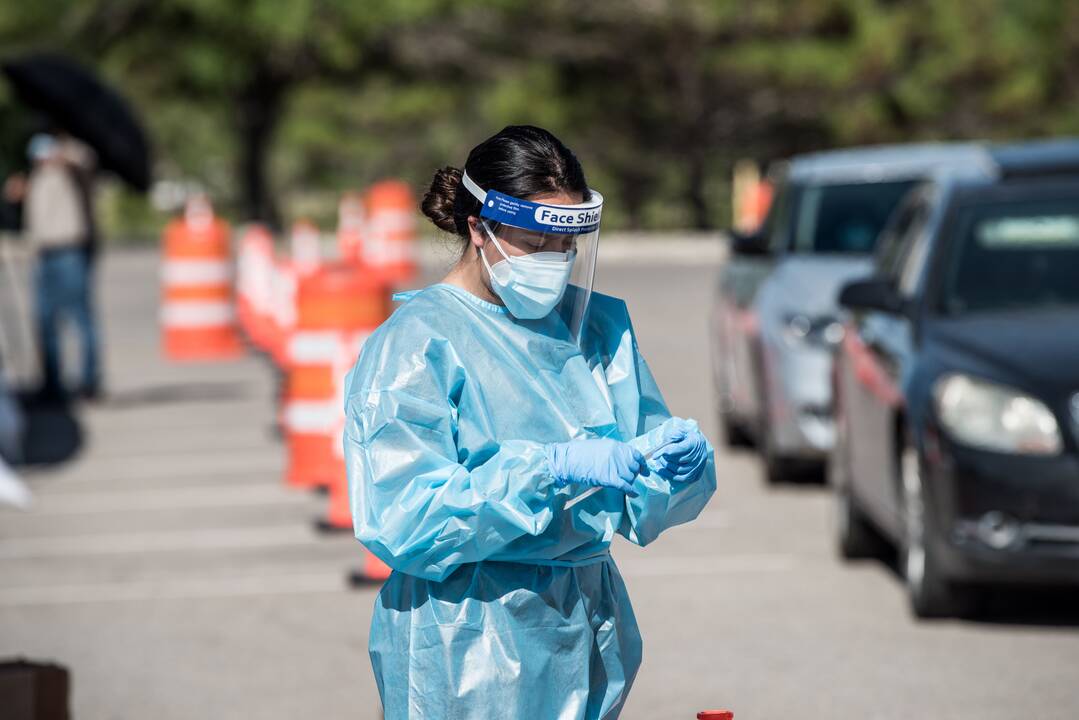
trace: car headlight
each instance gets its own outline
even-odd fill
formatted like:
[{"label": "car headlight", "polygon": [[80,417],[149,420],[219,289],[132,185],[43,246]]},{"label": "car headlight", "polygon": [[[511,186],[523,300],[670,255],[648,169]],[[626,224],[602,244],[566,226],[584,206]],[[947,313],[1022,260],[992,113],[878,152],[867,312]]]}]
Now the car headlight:
[{"label": "car headlight", "polygon": [[833,317],[827,315],[814,317],[804,314],[787,314],[783,320],[782,332],[785,340],[792,346],[807,345],[828,348],[833,347],[841,343],[844,337],[844,326]]},{"label": "car headlight", "polygon": [[965,444],[995,451],[1037,455],[1052,455],[1061,452],[1062,439],[1055,417],[1044,403],[1019,391],[961,374],[950,374],[941,377],[935,384],[933,390],[937,413],[943,428],[957,440]]}]

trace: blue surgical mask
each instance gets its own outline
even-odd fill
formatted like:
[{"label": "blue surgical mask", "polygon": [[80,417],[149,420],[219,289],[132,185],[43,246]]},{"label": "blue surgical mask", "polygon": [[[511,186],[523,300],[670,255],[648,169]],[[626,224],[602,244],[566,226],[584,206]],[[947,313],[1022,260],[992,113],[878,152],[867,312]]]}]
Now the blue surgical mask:
[{"label": "blue surgical mask", "polygon": [[541,252],[512,257],[506,254],[498,240],[485,222],[481,220],[480,224],[503,258],[492,266],[488,261],[484,252],[480,249],[480,255],[491,279],[492,288],[505,304],[506,308],[514,317],[524,320],[538,319],[547,316],[562,298],[565,292],[576,255],[575,251],[565,252]]}]

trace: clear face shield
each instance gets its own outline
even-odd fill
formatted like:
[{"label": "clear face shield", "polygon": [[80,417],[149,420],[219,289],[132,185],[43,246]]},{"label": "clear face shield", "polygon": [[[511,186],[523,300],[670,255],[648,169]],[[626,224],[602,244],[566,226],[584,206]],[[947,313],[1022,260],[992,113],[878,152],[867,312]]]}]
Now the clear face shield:
[{"label": "clear face shield", "polygon": [[591,199],[585,203],[570,205],[557,205],[520,199],[494,191],[484,191],[465,174],[463,178],[464,186],[482,202],[480,226],[497,248],[500,260],[492,264],[481,254],[490,274],[493,289],[502,298],[510,312],[521,319],[535,319],[555,313],[561,318],[574,342],[579,341],[593,285],[603,198],[597,191],[590,190]]}]

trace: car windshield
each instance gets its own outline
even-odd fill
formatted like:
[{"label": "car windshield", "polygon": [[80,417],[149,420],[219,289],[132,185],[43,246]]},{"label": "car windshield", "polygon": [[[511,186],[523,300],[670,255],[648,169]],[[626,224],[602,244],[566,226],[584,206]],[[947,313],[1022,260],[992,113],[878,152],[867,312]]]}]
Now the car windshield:
[{"label": "car windshield", "polygon": [[803,192],[799,209],[793,247],[794,252],[819,253],[850,253],[867,254],[873,252],[878,236],[892,212],[909,189],[915,185],[914,181],[887,182],[809,186]]},{"label": "car windshield", "polygon": [[943,298],[944,309],[947,314],[1079,306],[1079,196],[1069,201],[997,203],[970,208],[959,225],[958,241],[950,255],[945,274]]}]

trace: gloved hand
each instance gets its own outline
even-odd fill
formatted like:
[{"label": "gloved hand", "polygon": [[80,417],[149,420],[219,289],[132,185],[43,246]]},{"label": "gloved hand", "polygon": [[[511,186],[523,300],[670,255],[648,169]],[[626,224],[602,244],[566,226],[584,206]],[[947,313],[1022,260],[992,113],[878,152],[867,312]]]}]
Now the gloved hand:
[{"label": "gloved hand", "polygon": [[648,474],[648,466],[642,454],[628,444],[605,438],[599,438],[548,444],[546,454],[551,474],[560,485],[574,483],[597,487],[610,487],[620,490],[632,498],[639,494],[631,485],[638,474]]},{"label": "gloved hand", "polygon": [[698,479],[708,460],[708,446],[695,421],[672,418],[663,434],[664,443],[648,460],[659,476],[669,481],[690,482]]}]

